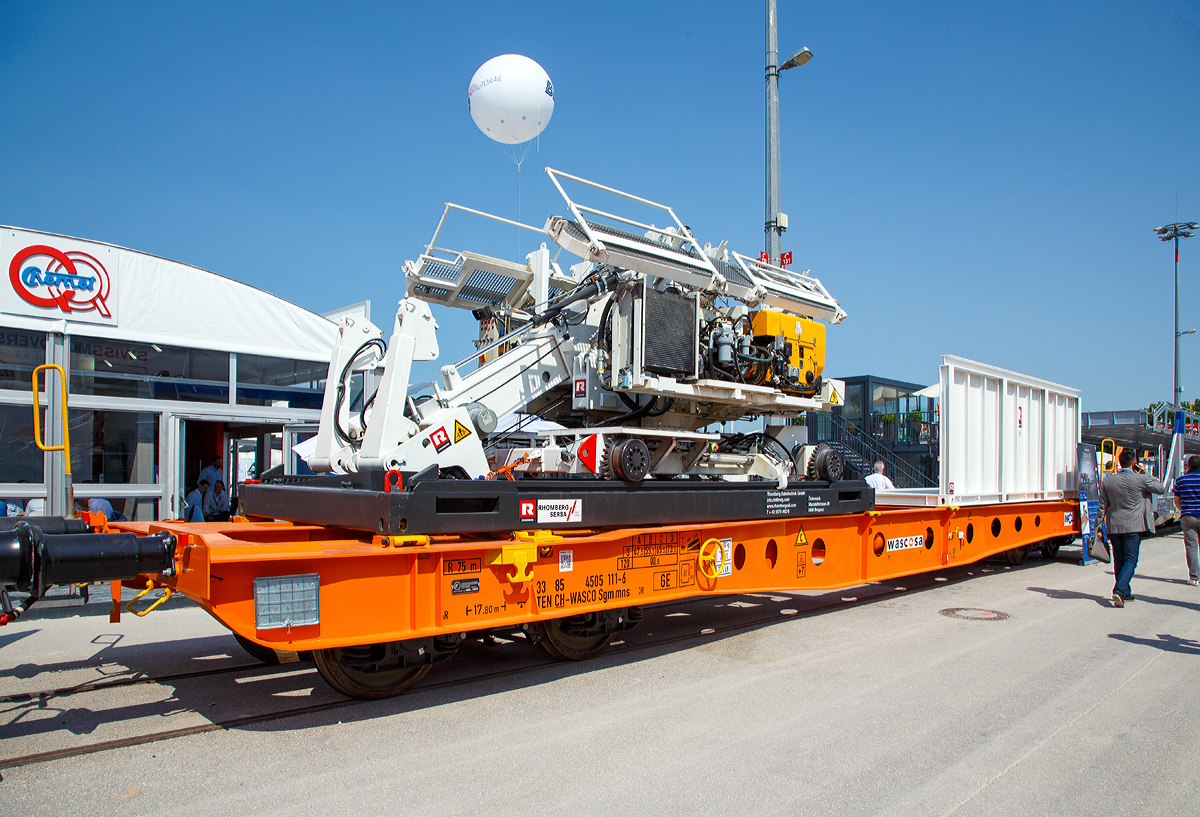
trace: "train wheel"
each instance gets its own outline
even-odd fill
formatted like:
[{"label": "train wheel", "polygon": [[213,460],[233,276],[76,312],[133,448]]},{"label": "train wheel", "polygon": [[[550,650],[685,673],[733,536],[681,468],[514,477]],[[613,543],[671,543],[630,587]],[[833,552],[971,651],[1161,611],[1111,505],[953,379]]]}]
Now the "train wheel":
[{"label": "train wheel", "polygon": [[1008,561],[1011,565],[1018,566],[1025,562],[1031,546],[1024,546],[1011,549],[1005,552]]},{"label": "train wheel", "polygon": [[243,650],[256,659],[264,663],[273,665],[281,663],[278,655],[275,650],[264,646],[250,640],[236,633],[232,633],[234,637]]},{"label": "train wheel", "polygon": [[576,636],[562,631],[562,618],[543,621],[534,622],[539,634],[539,642],[549,655],[557,658],[569,660],[583,660],[591,658],[601,653],[612,639],[612,633],[592,636]]},{"label": "train wheel", "polygon": [[312,653],[308,651],[302,651],[295,654],[295,658],[291,657],[292,653],[282,653],[254,642],[236,633],[232,633],[239,644],[249,655],[267,664],[274,665],[297,661],[312,661]]},{"label": "train wheel", "polygon": [[367,671],[348,665],[342,648],[333,648],[313,651],[313,657],[320,675],[334,689],[349,697],[363,699],[382,699],[398,695],[415,685],[429,672],[431,666],[427,664],[415,667],[408,667],[379,671]]},{"label": "train wheel", "polygon": [[1056,558],[1061,544],[1059,539],[1055,538],[1041,542],[1041,554],[1046,560],[1051,560]]}]

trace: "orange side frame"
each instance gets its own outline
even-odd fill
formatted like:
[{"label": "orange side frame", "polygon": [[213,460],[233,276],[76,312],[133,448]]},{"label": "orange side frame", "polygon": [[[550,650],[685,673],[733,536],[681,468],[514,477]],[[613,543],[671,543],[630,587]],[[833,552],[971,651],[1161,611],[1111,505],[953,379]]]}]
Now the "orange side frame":
[{"label": "orange side frame", "polygon": [[[110,528],[147,534],[167,530],[179,536],[174,577],[151,577],[194,600],[236,633],[279,650],[301,651],[463,632],[702,595],[788,590],[826,590],[897,578],[975,561],[1000,552],[1079,532],[1076,502],[1050,501],[956,508],[889,509],[862,514],[594,532],[524,532],[491,541],[453,537],[361,537],[350,531],[278,522],[184,523],[110,523]],[[314,625],[260,630],[255,628],[254,578],[318,573],[320,622]],[[145,586],[145,578],[128,586]]]}]

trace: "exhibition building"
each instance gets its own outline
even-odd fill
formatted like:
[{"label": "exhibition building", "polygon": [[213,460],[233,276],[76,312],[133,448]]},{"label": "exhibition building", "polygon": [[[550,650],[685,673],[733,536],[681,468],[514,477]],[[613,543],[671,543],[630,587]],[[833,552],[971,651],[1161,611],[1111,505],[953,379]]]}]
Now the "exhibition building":
[{"label": "exhibition building", "polygon": [[[179,519],[184,495],[215,456],[232,492],[237,481],[275,467],[291,472],[299,467],[290,454],[292,444],[315,433],[330,352],[338,331],[337,315],[321,316],[261,290],[196,267],[109,244],[5,226],[0,229],[0,262],[9,275],[0,285],[0,495],[14,508],[42,498],[46,514],[68,514],[72,486],[77,504],[95,496],[109,500],[116,512],[132,520]],[[40,451],[34,437],[34,402],[40,407],[42,442],[49,447],[63,442],[62,393],[57,370],[39,373],[40,394],[34,395],[32,377],[36,366],[59,365],[65,374],[69,470],[61,453]]]}]

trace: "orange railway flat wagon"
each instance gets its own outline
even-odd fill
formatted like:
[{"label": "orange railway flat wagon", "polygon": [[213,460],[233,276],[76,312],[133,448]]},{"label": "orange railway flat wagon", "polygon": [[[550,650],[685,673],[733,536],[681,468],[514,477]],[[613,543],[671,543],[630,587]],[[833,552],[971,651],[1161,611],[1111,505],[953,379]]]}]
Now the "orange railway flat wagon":
[{"label": "orange railway flat wagon", "polygon": [[186,595],[224,624],[252,651],[311,652],[323,677],[338,690],[353,697],[387,697],[415,684],[434,663],[451,657],[467,633],[519,627],[556,657],[581,660],[598,654],[615,634],[638,624],[641,605],[703,595],[836,589],[965,564],[1008,551],[1016,559],[1036,545],[1051,554],[1079,534],[1078,503],[1064,500],[953,507],[877,509],[861,513],[609,530],[525,530],[506,535],[371,535],[347,529],[273,521],[109,523],[104,530],[139,535],[170,534],[177,540],[169,569],[124,583],[129,587],[158,587]]}]

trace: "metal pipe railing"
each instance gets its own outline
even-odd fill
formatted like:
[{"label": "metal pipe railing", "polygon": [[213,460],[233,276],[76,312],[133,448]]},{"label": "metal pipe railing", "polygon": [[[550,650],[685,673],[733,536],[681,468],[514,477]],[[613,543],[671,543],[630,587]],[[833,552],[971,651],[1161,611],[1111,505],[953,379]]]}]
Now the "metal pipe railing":
[{"label": "metal pipe railing", "polygon": [[807,412],[811,431],[817,432],[810,437],[810,442],[827,442],[858,459],[857,465],[867,476],[876,461],[883,461],[897,487],[936,487],[936,483],[891,451],[832,413],[820,412]]}]

